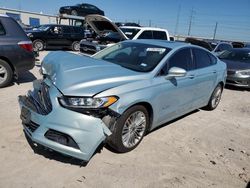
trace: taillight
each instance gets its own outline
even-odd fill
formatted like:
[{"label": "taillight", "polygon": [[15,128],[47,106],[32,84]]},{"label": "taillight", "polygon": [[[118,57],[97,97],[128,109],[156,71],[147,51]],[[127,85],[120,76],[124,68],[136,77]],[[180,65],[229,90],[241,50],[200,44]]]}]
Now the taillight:
[{"label": "taillight", "polygon": [[22,48],[30,52],[34,51],[33,50],[32,42],[30,41],[20,41],[22,42],[18,42],[18,45]]}]

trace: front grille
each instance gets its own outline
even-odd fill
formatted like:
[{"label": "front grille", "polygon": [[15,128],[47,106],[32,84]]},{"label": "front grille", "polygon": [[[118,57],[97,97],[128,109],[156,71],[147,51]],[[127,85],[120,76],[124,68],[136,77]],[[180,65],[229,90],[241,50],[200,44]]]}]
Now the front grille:
[{"label": "front grille", "polygon": [[34,132],[39,126],[39,125],[31,121],[27,124],[24,124],[24,126],[30,130],[32,132]]},{"label": "front grille", "polygon": [[39,114],[44,115],[45,115],[49,114],[52,110],[52,106],[49,94],[49,86],[42,82],[39,90],[29,91],[27,96],[24,101],[25,104],[23,104]]},{"label": "front grille", "polygon": [[233,70],[232,70],[228,70],[227,73],[227,75],[233,75],[237,72]]}]

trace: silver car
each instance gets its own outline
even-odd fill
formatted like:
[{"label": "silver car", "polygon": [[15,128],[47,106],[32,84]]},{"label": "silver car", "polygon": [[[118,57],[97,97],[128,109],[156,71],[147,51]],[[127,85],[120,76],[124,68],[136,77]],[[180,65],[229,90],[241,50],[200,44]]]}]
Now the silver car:
[{"label": "silver car", "polygon": [[122,42],[103,50],[91,57],[77,55],[65,52],[52,52],[44,59],[41,70],[45,79],[34,81],[34,91],[29,91],[26,96],[18,96],[21,109],[21,117],[25,133],[35,142],[58,152],[84,160],[89,161],[95,151],[101,143],[106,143],[119,152],[127,152],[133,150],[142,140],[145,134],[160,125],[201,107],[205,107],[209,110],[215,109],[220,100],[226,77],[226,65],[205,49],[188,44],[153,40],[135,40]]}]

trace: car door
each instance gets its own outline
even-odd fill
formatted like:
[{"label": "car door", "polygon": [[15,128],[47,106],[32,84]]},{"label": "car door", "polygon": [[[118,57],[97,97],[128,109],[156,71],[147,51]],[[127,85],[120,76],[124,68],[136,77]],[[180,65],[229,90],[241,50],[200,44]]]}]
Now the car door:
[{"label": "car door", "polygon": [[63,38],[62,27],[60,26],[51,26],[47,32],[47,45],[50,46],[61,46],[63,42]]},{"label": "car door", "polygon": [[72,42],[75,40],[76,36],[75,32],[74,31],[72,26],[63,26],[62,28],[63,34],[63,38],[61,42],[61,45],[64,46],[71,46]]},{"label": "car door", "polygon": [[194,75],[196,82],[196,86],[194,92],[195,95],[197,99],[196,104],[197,105],[204,103],[209,100],[210,96],[213,91],[214,90],[217,79],[217,73],[216,68],[217,58],[212,55],[211,53],[199,48],[192,48],[192,52],[195,65],[195,70]]},{"label": "car door", "polygon": [[[193,62],[191,54],[191,48],[184,48],[179,50],[171,56],[162,68],[159,74],[155,77],[153,81],[153,85],[156,85],[157,94],[155,98],[155,105],[154,103],[156,114],[157,124],[160,124],[180,116],[184,114],[189,111],[193,110],[193,103],[196,97],[194,95],[195,81],[193,76],[194,72],[193,68],[194,68]],[[185,69],[187,71],[187,75],[183,77],[174,78],[167,80],[165,78],[168,73],[168,70],[172,67],[177,67]]]}]

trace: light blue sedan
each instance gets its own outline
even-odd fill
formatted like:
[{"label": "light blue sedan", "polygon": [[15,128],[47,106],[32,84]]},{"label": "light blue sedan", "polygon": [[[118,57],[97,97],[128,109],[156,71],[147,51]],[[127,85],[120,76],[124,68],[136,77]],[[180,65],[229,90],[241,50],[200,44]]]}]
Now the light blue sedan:
[{"label": "light blue sedan", "polygon": [[205,107],[209,110],[215,109],[219,103],[226,78],[226,65],[208,51],[197,46],[183,43],[149,40],[138,40],[136,41],[126,41],[107,48],[91,57],[77,55],[65,52],[52,52],[44,59],[41,70],[44,79],[35,81],[33,91],[29,91],[26,96],[18,96],[21,109],[21,117],[25,133],[30,137],[33,142],[62,153],[88,162],[101,143],[106,143],[119,152],[128,152],[137,147],[146,133],[167,122],[199,108]]}]

